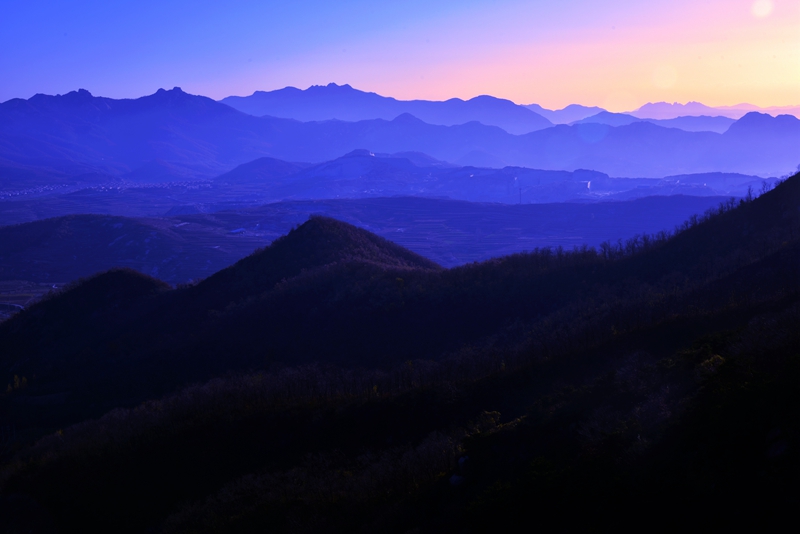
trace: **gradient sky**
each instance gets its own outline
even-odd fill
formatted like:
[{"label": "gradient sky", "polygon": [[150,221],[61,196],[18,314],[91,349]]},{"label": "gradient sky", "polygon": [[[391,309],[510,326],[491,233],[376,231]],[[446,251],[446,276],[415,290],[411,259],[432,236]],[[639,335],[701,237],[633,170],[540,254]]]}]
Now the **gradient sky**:
[{"label": "gradient sky", "polygon": [[119,98],[142,96],[163,87],[181,86],[185,91],[219,98],[290,86],[301,87],[334,82],[399,98],[443,99],[488,94],[557,109],[573,102],[601,106],[617,111],[631,110],[649,101],[700,101],[710,105],[730,105],[747,102],[761,106],[800,105],[800,0],[459,0],[396,0],[390,3],[357,0],[229,1],[225,3],[181,0],[54,1],[29,0],[5,3],[0,19],[0,101],[41,93],[56,94],[84,87],[97,95]]}]

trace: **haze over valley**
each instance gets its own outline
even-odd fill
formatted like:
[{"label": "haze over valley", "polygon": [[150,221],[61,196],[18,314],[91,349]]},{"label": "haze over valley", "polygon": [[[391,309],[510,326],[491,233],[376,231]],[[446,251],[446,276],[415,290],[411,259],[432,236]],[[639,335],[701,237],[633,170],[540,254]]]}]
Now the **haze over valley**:
[{"label": "haze over valley", "polygon": [[[315,213],[332,216],[378,233],[448,267],[544,247],[594,246],[671,228],[731,197],[751,195],[773,187],[778,177],[737,172],[710,172],[715,157],[740,163],[721,167],[735,171],[758,168],[767,144],[775,154],[800,135],[796,117],[750,113],[737,121],[724,117],[691,116],[646,122],[627,116],[574,105],[561,112],[588,115],[568,125],[556,125],[527,107],[491,97],[467,100],[404,102],[333,84],[301,91],[290,89],[217,102],[175,89],[128,101],[95,97],[83,90],[59,96],[42,95],[0,104],[3,159],[0,220],[5,226],[0,277],[32,283],[63,283],[116,266],[127,266],[175,284],[204,278],[274,240]],[[543,164],[540,168],[501,164],[499,155],[514,160]],[[721,133],[692,131],[699,122],[720,126]],[[618,169],[617,178],[596,168]],[[20,305],[13,293],[5,304]],[[690,159],[683,147],[691,145],[694,156]],[[638,143],[650,145],[644,156]],[[750,156],[740,150],[746,140]],[[432,124],[410,115],[414,111]]]}]

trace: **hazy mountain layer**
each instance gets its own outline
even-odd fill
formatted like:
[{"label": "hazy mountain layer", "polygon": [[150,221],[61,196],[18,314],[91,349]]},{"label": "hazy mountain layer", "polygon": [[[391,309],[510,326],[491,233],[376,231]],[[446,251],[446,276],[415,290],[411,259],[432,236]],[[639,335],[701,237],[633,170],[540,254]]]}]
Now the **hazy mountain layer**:
[{"label": "hazy mountain layer", "polygon": [[[174,284],[205,278],[275,240],[315,214],[330,216],[373,232],[446,267],[451,267],[542,247],[562,246],[568,249],[583,244],[597,246],[602,242],[628,238],[643,232],[652,233],[673,228],[691,216],[717,206],[723,197],[689,197],[676,195],[668,197],[652,197],[633,201],[590,204],[567,203],[511,206],[404,197],[354,200],[323,200],[276,203],[256,208],[207,214],[188,214],[162,219],[138,219],[93,215],[69,216],[0,228],[0,281],[24,281],[35,284],[68,282],[114,267],[130,267]],[[28,303],[37,291],[22,299],[25,290],[0,295],[0,304],[8,304],[7,314]]]},{"label": "hazy mountain layer", "polygon": [[630,114],[601,112],[576,122],[582,124],[592,123],[605,124],[611,126],[623,126],[638,122],[647,122],[669,128],[675,128],[686,131],[695,132],[709,131],[722,134],[726,132],[735,120],[727,117],[719,116],[683,116],[670,119],[664,119],[660,120],[656,119],[639,118]]},{"label": "hazy mountain layer", "polygon": [[757,112],[769,114],[773,116],[787,114],[796,116],[800,115],[800,106],[773,106],[764,108],[749,104],[742,104],[731,106],[725,106],[711,107],[697,102],[679,103],[659,102],[655,103],[649,103],[629,113],[639,118],[662,119],[672,119],[685,116],[722,116],[737,120],[750,112]]},{"label": "hazy mountain layer", "polygon": [[[708,173],[665,178],[661,180],[647,179],[612,178],[605,174],[586,170],[566,171],[548,171],[517,167],[506,167],[502,169],[448,166],[424,161],[415,162],[401,155],[374,154],[365,150],[358,150],[337,159],[317,165],[309,166],[283,179],[260,180],[258,172],[251,172],[246,165],[231,172],[252,184],[260,181],[260,195],[271,200],[296,199],[359,198],[389,196],[415,196],[464,200],[476,202],[499,202],[508,204],[553,202],[576,200],[601,200],[621,195],[631,198],[659,194],[716,195],[745,196],[749,188],[759,190],[766,181],[756,176],[727,173]],[[227,180],[222,176],[214,182]]]},{"label": "hazy mountain layer", "polygon": [[322,162],[363,147],[377,153],[421,152],[443,161],[464,165],[500,167],[509,165],[556,170],[591,169],[614,176],[647,177],[717,171],[761,175],[786,175],[797,167],[794,148],[800,140],[800,120],[790,116],[772,117],[751,112],[722,134],[684,131],[641,122],[618,127],[596,124],[560,125],[516,137],[499,128],[474,122],[455,126],[430,125],[406,113],[391,120],[300,122],[288,119],[260,118],[244,114],[207,98],[188,95],[176,89],[133,100],[114,100],[94,97],[84,91],[56,97],[38,95],[28,100],[13,100],[0,105],[0,154],[7,172],[14,172],[16,184],[26,175],[40,181],[43,172],[72,177],[91,173],[149,181],[148,173],[155,173],[160,181],[171,175],[176,180],[214,176],[254,159],[266,156],[289,161]]},{"label": "hazy mountain layer", "polygon": [[38,282],[68,282],[116,267],[128,267],[172,283],[204,278],[227,266],[268,242],[259,236],[231,234],[229,229],[206,221],[201,225],[173,219],[134,219],[112,216],[90,215],[72,215],[12,226],[0,227],[0,280],[24,280]]},{"label": "hazy mountain layer", "polygon": [[549,110],[537,104],[531,104],[523,106],[543,116],[549,120],[554,124],[569,124],[602,112],[606,110],[599,107],[590,107],[574,104],[572,104],[560,110]]},{"label": "hazy mountain layer", "polygon": [[659,102],[646,104],[634,111],[630,112],[631,115],[641,118],[652,119],[672,119],[683,116],[722,116],[734,119],[739,119],[749,111],[737,109],[726,109],[710,107],[698,102],[689,102],[685,104],[675,103]]},{"label": "hazy mountain layer", "polygon": [[419,100],[403,101],[357,90],[347,85],[330,84],[326,86],[312,86],[305,90],[289,87],[269,92],[259,91],[247,97],[230,96],[220,101],[238,110],[256,116],[268,116],[294,119],[305,122],[312,121],[340,120],[353,122],[375,119],[393,120],[400,115],[408,113],[429,124],[451,126],[476,121],[489,126],[497,126],[512,134],[523,134],[553,126],[551,122],[535,112],[506,100],[488,96],[479,96],[466,101],[459,99],[451,99],[443,102]]},{"label": "hazy mountain layer", "polygon": [[120,180],[96,183],[71,183],[0,193],[0,226],[72,214],[90,213],[139,217],[153,217],[212,212],[250,207],[288,199],[372,198],[390,196],[412,196],[517,204],[640,198],[653,195],[746,196],[749,189],[757,192],[772,181],[753,176],[728,173],[710,173],[653,179],[618,179],[593,171],[547,171],[516,167],[497,169],[454,166],[421,153],[373,154],[363,149],[318,165],[291,163],[271,158],[259,158],[212,179],[161,183],[133,182]]},{"label": "hazy mountain layer", "polygon": [[[243,112],[258,116],[268,115],[305,121],[315,121],[336,119],[350,121],[368,120],[380,118],[390,120],[403,113],[409,113],[431,124],[452,125],[465,123],[474,120],[489,125],[499,126],[510,133],[521,134],[540,129],[549,125],[513,107],[528,109],[553,124],[569,124],[606,111],[600,107],[572,104],[560,110],[549,110],[537,104],[521,105],[489,96],[481,96],[465,101],[456,98],[442,102],[421,100],[403,101],[358,90],[346,85],[341,86],[332,83],[325,86],[312,86],[305,90],[289,87],[272,91],[258,91],[247,97],[231,96],[221,101]],[[747,104],[713,107],[696,102],[689,102],[685,104],[660,102],[646,104],[628,114],[642,119],[665,120],[687,117],[720,117],[736,120],[753,111],[772,115],[785,114],[797,115],[800,111],[797,106],[772,107],[764,108]],[[691,121],[674,122],[672,126],[697,132]]]}]

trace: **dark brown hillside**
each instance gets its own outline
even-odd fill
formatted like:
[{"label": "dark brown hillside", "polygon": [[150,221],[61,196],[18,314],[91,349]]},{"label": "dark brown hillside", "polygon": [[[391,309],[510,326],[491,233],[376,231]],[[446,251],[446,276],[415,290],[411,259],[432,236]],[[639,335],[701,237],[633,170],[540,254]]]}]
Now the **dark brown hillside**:
[{"label": "dark brown hillside", "polygon": [[111,314],[118,310],[127,310],[134,304],[143,299],[147,299],[170,289],[168,284],[130,269],[113,269],[88,278],[78,280],[45,298],[34,306],[15,315],[13,319],[3,323],[4,342],[17,335],[25,336],[39,345],[48,346],[56,340],[44,335],[46,331],[55,338],[79,333],[73,331],[89,325],[104,321]]},{"label": "dark brown hillside", "polygon": [[[318,358],[346,353],[352,357],[361,350],[351,346],[346,350],[350,337],[347,322],[364,325],[359,344],[364,346],[364,357],[392,348],[399,359],[403,353],[435,358],[463,343],[491,335],[511,324],[547,314],[570,302],[585,299],[603,302],[613,295],[626,298],[669,299],[681,292],[705,286],[706,282],[743,268],[769,254],[785,249],[800,237],[800,183],[796,177],[752,202],[730,203],[702,225],[697,218],[687,222],[683,231],[668,241],[665,236],[647,236],[622,244],[608,244],[597,255],[592,251],[564,254],[549,251],[511,256],[428,275],[417,274],[370,276],[368,281],[350,284],[352,291],[342,291],[337,282],[347,278],[347,269],[315,273],[287,283],[279,291],[230,313],[231,329],[240,324],[243,331],[268,331],[276,324],[271,345],[279,345],[286,339],[285,351],[294,351],[314,339],[282,337],[278,331],[313,314],[317,328],[336,334],[307,350]],[[789,282],[796,266],[790,254],[779,261],[785,275],[780,280]],[[394,339],[394,343],[377,344],[379,339]],[[365,341],[372,334],[376,345]],[[415,332],[409,337],[399,332]],[[264,325],[256,329],[255,320]],[[237,339],[249,337],[243,332]]]},{"label": "dark brown hillside", "polygon": [[336,263],[352,261],[368,263],[390,268],[440,270],[440,266],[429,260],[365,230],[327,217],[312,216],[309,221],[274,242],[270,246],[247,257],[203,281],[193,290],[193,295],[217,295],[227,303],[248,296],[255,296],[272,289],[276,283],[296,276],[305,270],[309,270]]},{"label": "dark brown hillside", "polygon": [[[109,310],[75,326],[69,337],[63,339],[48,332],[51,323],[32,323],[26,314],[0,325],[0,347],[5,361],[32,361],[25,374],[40,377],[30,390],[51,388],[37,364],[43,354],[56,354],[65,362],[87,362],[79,369],[66,365],[58,380],[83,397],[62,420],[71,423],[86,416],[89,405],[129,405],[153,395],[165,394],[182,385],[237,370],[278,368],[312,362],[386,369],[410,359],[441,361],[462,354],[507,353],[536,336],[558,334],[564,342],[590,345],[611,331],[634,329],[699,305],[717,307],[735,290],[725,279],[786,247],[795,245],[798,211],[789,209],[797,199],[797,177],[751,202],[733,203],[708,220],[692,222],[674,238],[667,235],[573,252],[542,250],[447,270],[370,233],[331,219],[315,217],[280,240],[195,286],[165,292],[147,302],[147,311]],[[782,261],[783,279],[791,283],[794,256],[788,254]],[[577,339],[571,331],[588,321],[595,325],[592,332]],[[30,339],[6,335],[12,328],[29,333]],[[758,296],[753,285],[741,284],[747,296]],[[71,299],[69,291],[59,298]],[[13,373],[2,378],[12,382]]]},{"label": "dark brown hillside", "polygon": [[[86,381],[103,382],[124,356],[124,348],[117,345],[114,340],[136,320],[152,310],[158,296],[171,289],[168,284],[129,269],[114,269],[86,279],[79,280],[16,315],[2,324],[2,346],[0,360],[7,383],[14,383],[13,376],[25,376],[31,386],[24,394],[39,395],[57,393],[82,394],[77,377],[83,376]],[[87,334],[92,336],[94,345],[103,348],[98,352],[69,349],[84,346]]]},{"label": "dark brown hillside", "polygon": [[[234,335],[226,318],[220,318],[220,308],[269,291],[280,281],[330,265],[361,265],[367,278],[388,269],[433,272],[442,269],[432,262],[368,232],[332,219],[314,217],[290,234],[197,285],[170,291],[161,286],[157,296],[130,282],[130,295],[112,291],[98,292],[95,286],[108,275],[125,289],[127,278],[111,273],[75,283],[72,287],[0,324],[0,365],[6,370],[2,377],[5,383],[13,383],[15,375],[32,377],[27,395],[49,394],[55,390],[68,393],[67,406],[58,412],[76,420],[122,403],[136,403],[152,395],[163,394],[188,381],[203,380],[228,370],[264,365],[263,351],[275,352],[267,346],[259,346],[264,328],[245,334],[244,343],[249,350],[238,352],[232,343],[226,350],[227,358],[210,357],[210,346],[218,346],[223,336]],[[353,280],[346,278],[333,281],[339,288]],[[120,271],[134,277],[147,278],[132,271]],[[27,416],[26,426],[36,420]],[[269,315],[259,319],[269,323]]]},{"label": "dark brown hillside", "polygon": [[[800,207],[797,185],[793,180],[755,201],[732,204],[706,222],[690,221],[680,234],[668,240],[654,236],[603,248],[599,254],[591,250],[571,253],[545,252],[516,255],[435,273],[383,271],[345,264],[310,271],[257,298],[229,308],[220,317],[217,330],[207,330],[194,352],[201,355],[208,346],[211,353],[235,346],[234,352],[270,359],[293,353],[295,363],[315,360],[368,367],[413,358],[439,359],[467,345],[513,346],[528,322],[556,312],[564,306],[595,307],[613,315],[617,323],[638,324],[656,308],[665,316],[699,300],[713,308],[740,291],[745,299],[757,299],[761,291],[773,296],[778,289],[800,284],[800,267],[796,253],[799,212],[789,210],[793,202]],[[624,309],[637,302],[635,309]]]},{"label": "dark brown hillside", "polygon": [[[677,236],[656,253],[649,256],[649,261],[639,260],[646,269],[654,269],[654,272],[670,268],[692,276],[703,276],[741,265],[800,237],[800,179],[796,176],[785,181],[772,190],[752,201],[739,201],[739,209],[727,211],[699,226],[696,219],[687,221],[688,230]],[[729,207],[736,205],[731,200]]]}]

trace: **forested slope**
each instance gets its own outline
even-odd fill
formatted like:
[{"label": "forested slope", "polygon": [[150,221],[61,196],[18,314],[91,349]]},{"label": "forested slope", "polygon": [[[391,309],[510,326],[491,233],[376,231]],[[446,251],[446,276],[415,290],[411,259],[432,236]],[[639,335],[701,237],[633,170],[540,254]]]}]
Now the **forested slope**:
[{"label": "forested slope", "polygon": [[[0,346],[11,385],[1,404],[6,418],[31,433],[63,429],[28,448],[10,444],[1,480],[6,509],[14,511],[14,494],[63,531],[87,527],[117,531],[236,532],[270,529],[291,532],[482,532],[536,521],[551,530],[595,528],[641,529],[643,525],[695,522],[714,526],[787,517],[798,502],[798,414],[800,274],[800,175],[759,197],[726,204],[704,217],[688,221],[680,231],[577,251],[543,250],[445,270],[361,230],[327,219],[314,218],[280,241],[198,285],[171,290],[131,273],[110,273],[78,285],[0,324]],[[60,426],[125,405],[131,406],[69,428]],[[62,403],[48,407],[42,396],[64,393]],[[140,284],[144,289],[127,293],[113,284]],[[29,514],[16,512],[17,525],[30,525]],[[81,310],[67,325],[62,315],[69,309]],[[10,373],[28,378],[24,388]]]}]

